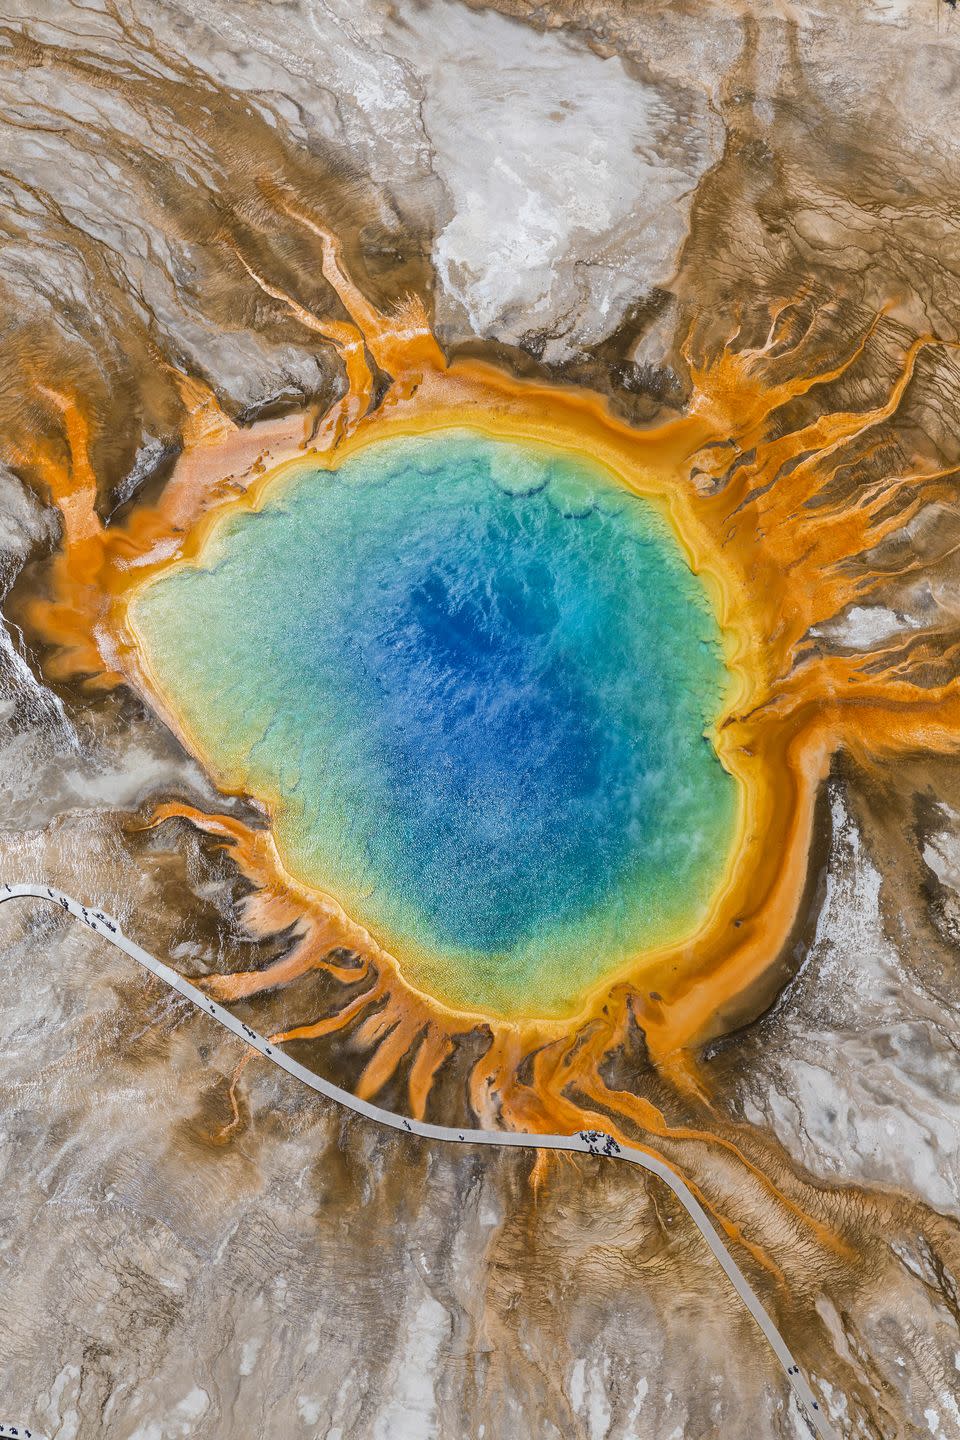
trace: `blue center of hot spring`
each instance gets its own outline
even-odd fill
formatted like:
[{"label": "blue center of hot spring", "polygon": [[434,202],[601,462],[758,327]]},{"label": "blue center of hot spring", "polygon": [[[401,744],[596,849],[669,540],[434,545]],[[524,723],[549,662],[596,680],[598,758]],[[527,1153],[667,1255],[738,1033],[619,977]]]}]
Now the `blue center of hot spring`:
[{"label": "blue center of hot spring", "polygon": [[331,893],[399,959],[412,982],[450,1003],[502,1014],[563,1014],[594,984],[643,949],[677,939],[701,920],[723,873],[735,827],[735,788],[706,737],[729,682],[714,611],[661,514],[585,458],[531,444],[497,441],[461,430],[370,445],[332,474],[305,466],[270,489],[262,511],[234,515],[215,529],[197,563],[178,567],[147,586],[133,607],[133,619],[155,680],[194,744],[221,782],[267,802],[281,855],[296,876]]}]

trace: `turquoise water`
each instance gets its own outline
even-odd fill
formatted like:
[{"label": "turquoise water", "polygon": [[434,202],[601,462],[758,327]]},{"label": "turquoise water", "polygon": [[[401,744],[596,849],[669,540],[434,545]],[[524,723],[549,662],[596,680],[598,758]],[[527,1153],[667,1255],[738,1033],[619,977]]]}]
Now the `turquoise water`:
[{"label": "turquoise water", "polygon": [[704,733],[718,713],[729,679],[714,611],[661,516],[581,456],[457,431],[372,445],[332,473],[305,468],[274,486],[262,511],[229,517],[209,538],[200,563],[170,571],[141,592],[132,613],[157,681],[220,782],[270,801],[277,844],[290,871],[332,894],[397,955],[412,982],[449,1002],[504,1014],[563,1014],[587,988],[642,948],[676,939],[696,924],[716,889],[735,833],[736,789]]}]

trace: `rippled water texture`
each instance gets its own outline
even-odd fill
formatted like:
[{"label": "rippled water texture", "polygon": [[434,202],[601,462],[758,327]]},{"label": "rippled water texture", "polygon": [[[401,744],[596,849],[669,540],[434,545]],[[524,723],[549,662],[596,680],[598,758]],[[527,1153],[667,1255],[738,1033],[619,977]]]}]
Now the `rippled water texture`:
[{"label": "rippled water texture", "polygon": [[704,733],[718,712],[727,678],[717,620],[663,518],[580,458],[464,433],[380,442],[331,473],[306,468],[273,487],[263,510],[232,517],[209,539],[200,566],[181,567],[145,589],[132,612],[153,672],[196,746],[225,783],[269,801],[284,861],[297,876],[330,892],[398,956],[412,980],[446,1001],[500,1013],[558,1013],[638,950],[675,937],[702,916],[727,860],[735,818],[735,789]]}]

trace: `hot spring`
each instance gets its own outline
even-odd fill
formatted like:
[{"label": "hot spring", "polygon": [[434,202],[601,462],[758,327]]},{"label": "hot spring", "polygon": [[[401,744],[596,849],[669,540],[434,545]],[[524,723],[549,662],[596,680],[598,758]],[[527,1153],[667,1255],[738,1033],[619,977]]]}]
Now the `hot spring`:
[{"label": "hot spring", "polygon": [[260,509],[233,510],[211,530],[198,557],[163,570],[134,597],[128,614],[151,678],[184,737],[224,788],[244,792],[265,804],[284,865],[298,881],[330,894],[396,958],[410,983],[451,1007],[508,1017],[570,1014],[591,989],[650,950],[675,943],[699,927],[724,878],[736,837],[739,786],[720,763],[710,737],[731,682],[717,616],[665,513],[583,454],[462,430],[370,442],[333,471],[302,462],[267,485]]}]

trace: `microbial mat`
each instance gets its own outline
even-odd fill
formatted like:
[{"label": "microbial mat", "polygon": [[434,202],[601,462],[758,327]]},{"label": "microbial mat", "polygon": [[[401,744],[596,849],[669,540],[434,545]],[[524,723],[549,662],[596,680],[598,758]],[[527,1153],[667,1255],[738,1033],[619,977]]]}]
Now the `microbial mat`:
[{"label": "microbial mat", "polygon": [[451,1006],[500,1016],[565,1015],[612,972],[697,928],[723,880],[736,834],[738,786],[720,764],[710,737],[730,683],[717,616],[664,514],[584,455],[464,430],[370,442],[333,471],[301,462],[265,486],[260,509],[234,510],[212,528],[197,559],[161,572],[134,597],[129,616],[153,682],[184,735],[223,787],[247,793],[267,805],[283,863],[298,880],[331,895],[396,958],[410,983]]}]

